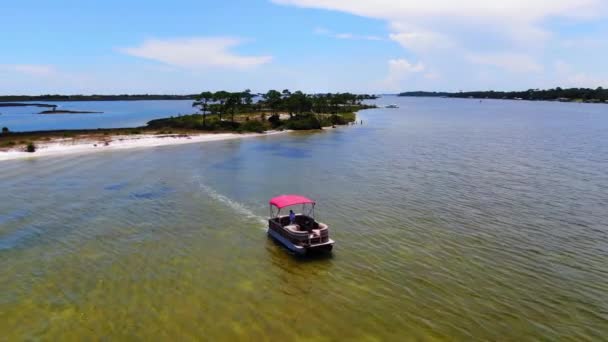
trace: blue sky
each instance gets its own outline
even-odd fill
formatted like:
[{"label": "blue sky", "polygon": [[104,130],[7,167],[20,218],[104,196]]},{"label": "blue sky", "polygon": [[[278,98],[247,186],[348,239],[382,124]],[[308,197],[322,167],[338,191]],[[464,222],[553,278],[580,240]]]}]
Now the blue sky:
[{"label": "blue sky", "polygon": [[605,63],[608,52],[608,8],[605,0],[425,0],[261,0],[211,1],[201,0],[147,1],[5,0],[0,6],[3,27],[0,34],[0,94],[84,93],[191,93],[203,90],[239,90],[250,88],[255,91],[289,88],[313,92],[344,91],[381,93],[408,90],[507,90],[557,87],[608,87],[608,68]]}]

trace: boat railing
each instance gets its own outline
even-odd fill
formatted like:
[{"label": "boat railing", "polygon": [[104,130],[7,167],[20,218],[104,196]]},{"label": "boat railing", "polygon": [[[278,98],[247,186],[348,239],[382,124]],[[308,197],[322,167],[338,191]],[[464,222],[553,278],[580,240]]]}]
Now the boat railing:
[{"label": "boat railing", "polygon": [[309,230],[302,230],[299,234],[293,233],[288,232],[284,227],[281,222],[281,217],[277,217],[269,220],[270,228],[285,238],[310,245],[325,243],[329,241],[329,231],[326,225],[321,223],[317,228]]}]

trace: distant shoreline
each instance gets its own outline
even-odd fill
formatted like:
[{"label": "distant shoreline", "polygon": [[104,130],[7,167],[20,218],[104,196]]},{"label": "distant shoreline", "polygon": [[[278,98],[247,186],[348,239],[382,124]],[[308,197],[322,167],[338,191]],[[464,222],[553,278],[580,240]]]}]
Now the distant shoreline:
[{"label": "distant shoreline", "polygon": [[0,107],[26,107],[30,106],[35,107],[54,108],[58,106],[52,105],[40,103],[16,103],[10,102],[12,103],[0,103]]},{"label": "distant shoreline", "polygon": [[39,113],[40,114],[46,115],[63,114],[103,114],[103,112],[91,111],[87,111],[67,110],[47,110]]},{"label": "distant shoreline", "polygon": [[57,110],[57,105],[46,104],[42,103],[16,103],[10,102],[12,103],[0,103],[0,107],[8,108],[9,107],[33,107],[52,108],[52,110],[45,110],[37,114],[101,114],[104,112],[94,111],[73,110],[63,109]]},{"label": "distant shoreline", "polygon": [[443,97],[435,96],[419,96],[399,95],[395,96],[402,97],[422,98],[435,99],[448,99],[471,100],[482,100],[505,101],[520,101],[543,102],[573,103],[586,104],[608,104],[608,101],[604,102],[600,101],[570,100],[566,101],[565,100],[559,101],[561,100],[547,100],[525,99],[513,99],[505,98],[507,99],[499,98],[471,97],[453,97],[441,96]]},{"label": "distant shoreline", "polygon": [[584,104],[608,104],[608,101],[592,101],[576,99],[577,100],[549,100],[527,99],[522,98],[518,99],[489,98],[483,97],[450,97],[444,96],[440,97],[438,96],[418,96],[400,95],[396,96],[403,97],[423,98],[434,99],[449,99],[472,100],[483,100],[506,101],[520,101],[543,102],[573,103]]},{"label": "distant shoreline", "polygon": [[422,97],[445,98],[462,98],[475,99],[516,100],[539,101],[586,103],[608,103],[608,91],[600,87],[596,89],[575,88],[567,89],[558,88],[545,90],[531,89],[524,91],[512,91],[510,92],[496,91],[448,92],[429,92],[423,91],[403,92],[397,95],[403,97]]},{"label": "distant shoreline", "polygon": [[[197,95],[149,95],[143,94],[145,95],[42,95],[38,96],[20,95],[8,95],[0,96],[0,106],[2,106],[2,102],[27,102],[31,101],[54,102],[68,102],[91,101],[134,101],[157,100],[194,100]],[[29,104],[21,104],[25,106]]]}]

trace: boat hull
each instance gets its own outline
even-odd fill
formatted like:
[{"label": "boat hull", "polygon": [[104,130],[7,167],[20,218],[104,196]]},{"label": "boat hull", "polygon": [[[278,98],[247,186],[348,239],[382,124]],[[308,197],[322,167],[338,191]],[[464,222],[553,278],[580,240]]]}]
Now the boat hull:
[{"label": "boat hull", "polygon": [[301,246],[295,244],[272,229],[268,229],[268,235],[278,242],[283,245],[292,252],[298,255],[303,255],[321,252],[329,252],[333,249],[334,241],[330,239],[326,242],[305,247]]}]

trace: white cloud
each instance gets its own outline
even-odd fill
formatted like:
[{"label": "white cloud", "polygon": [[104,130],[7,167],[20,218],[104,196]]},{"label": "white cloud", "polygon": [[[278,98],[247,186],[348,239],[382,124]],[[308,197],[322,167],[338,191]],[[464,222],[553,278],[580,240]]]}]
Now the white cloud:
[{"label": "white cloud", "polygon": [[600,48],[608,46],[608,40],[603,36],[600,38],[590,37],[586,37],[575,39],[565,39],[560,42],[560,44],[563,48],[570,49],[575,49],[588,48],[593,49]]},{"label": "white cloud", "polygon": [[505,36],[513,42],[524,46],[531,47],[540,46],[548,40],[553,36],[552,32],[546,30],[533,24],[525,23],[519,23],[515,22],[507,26],[507,30]]},{"label": "white cloud", "polygon": [[492,53],[488,54],[468,54],[467,59],[474,64],[497,67],[512,72],[518,73],[539,72],[543,71],[543,67],[530,56],[524,54],[512,53]]},{"label": "white cloud", "polygon": [[329,35],[331,32],[327,29],[322,27],[318,27],[314,29],[314,33],[316,34],[323,35]]},{"label": "white cloud", "polygon": [[441,34],[428,31],[407,31],[409,32],[392,33],[389,35],[390,39],[397,42],[406,49],[423,52],[435,49],[439,49],[448,48],[453,46],[452,42],[445,36]]},{"label": "white cloud", "polygon": [[249,56],[239,55],[231,51],[231,49],[241,44],[241,40],[233,38],[219,38],[195,38],[167,39],[163,40],[157,39],[148,40],[137,46],[120,49],[123,53],[164,63],[168,65],[191,69],[195,69],[211,67],[217,67],[243,69],[249,68],[269,63],[273,58],[270,56]]},{"label": "white cloud", "polygon": [[372,35],[359,35],[351,33],[336,33],[332,31],[322,27],[317,27],[314,31],[315,34],[322,35],[335,38],[337,39],[358,40],[380,41],[385,40],[384,38]]},{"label": "white cloud", "polygon": [[421,63],[413,64],[405,59],[392,59],[388,61],[389,69],[392,74],[397,74],[404,75],[412,73],[416,73],[421,72],[425,70],[425,66]]},{"label": "white cloud", "polygon": [[[476,66],[492,66],[502,71],[493,73],[495,80],[502,80],[511,73],[520,80],[510,82],[523,82],[522,73],[529,73],[528,80],[533,82],[537,74],[547,70],[540,62],[546,58],[547,47],[558,42],[560,31],[548,25],[550,21],[567,19],[571,23],[608,17],[608,1],[600,0],[413,0],[270,0],[275,3],[284,5],[337,11],[386,22],[389,29],[389,39],[397,43],[432,67],[436,74],[428,72],[431,80],[441,72],[446,75],[456,75],[455,69],[461,69],[473,72],[467,64],[471,63]],[[458,82],[467,83],[465,79]],[[442,70],[436,70],[440,65]]]},{"label": "white cloud", "polygon": [[336,38],[341,39],[353,39],[354,35],[350,33],[339,33],[335,35]]},{"label": "white cloud", "polygon": [[[549,38],[551,34],[540,26],[545,19],[554,17],[585,18],[605,16],[606,5],[600,0],[502,0],[498,1],[482,0],[427,0],[423,1],[413,0],[272,0],[274,3],[302,7],[340,11],[360,16],[384,20],[390,23],[393,31],[391,38],[407,48],[420,48],[427,49],[436,45],[443,47],[446,42],[445,37],[451,35],[454,31],[469,30],[478,34],[501,35],[513,41],[528,44]],[[413,31],[412,26],[419,27]],[[455,42],[447,40],[451,44]]]},{"label": "white cloud", "polygon": [[441,78],[441,74],[438,72],[434,70],[432,71],[430,71],[424,74],[424,78],[425,78],[428,80],[437,80]]},{"label": "white cloud", "polygon": [[41,77],[48,77],[57,74],[56,69],[52,66],[48,65],[26,64],[0,64],[0,71],[10,72],[14,72],[30,76]]},{"label": "white cloud", "polygon": [[608,86],[608,78],[603,78],[596,75],[590,75],[584,72],[576,71],[572,65],[560,60],[554,63],[554,67],[556,78],[553,82],[563,87],[574,87],[595,88],[599,86],[606,87]]},{"label": "white cloud", "polygon": [[387,88],[387,90],[400,90],[401,83],[405,80],[412,75],[421,73],[425,71],[426,67],[423,63],[419,62],[414,64],[405,59],[392,59],[388,61],[388,74],[386,78],[383,83],[383,86]]},{"label": "white cloud", "polygon": [[351,0],[347,1],[341,0],[271,0],[275,3],[303,7],[342,11],[361,16],[370,17],[398,22],[406,18],[416,18],[422,16],[434,16],[457,17],[469,20],[475,17],[497,18],[529,22],[543,19],[550,16],[579,17],[592,16],[596,14],[596,9],[602,4],[602,0],[505,0],[499,1],[477,0],[428,0],[424,1],[414,0]]}]

